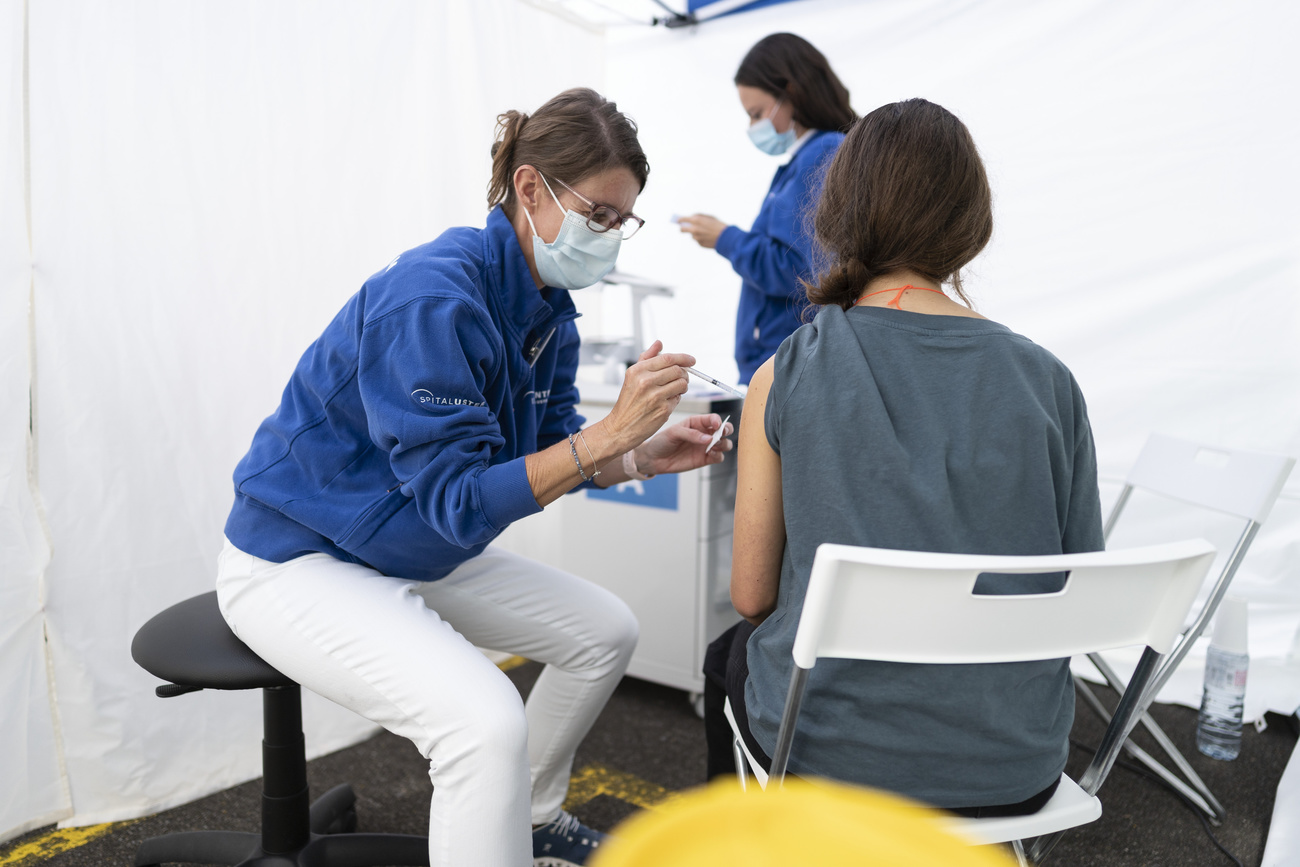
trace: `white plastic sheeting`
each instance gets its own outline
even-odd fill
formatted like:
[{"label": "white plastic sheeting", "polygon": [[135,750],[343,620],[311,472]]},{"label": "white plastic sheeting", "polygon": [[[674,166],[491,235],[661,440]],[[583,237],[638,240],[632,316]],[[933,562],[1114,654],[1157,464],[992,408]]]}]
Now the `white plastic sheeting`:
[{"label": "white plastic sheeting", "polygon": [[48,682],[41,579],[48,552],[28,463],[29,423],[29,299],[33,285],[26,202],[23,81],[24,5],[11,3],[0,6],[0,653],[0,781],[0,832],[18,833],[68,815],[70,798],[63,780]]},{"label": "white plastic sheeting", "polygon": [[[254,693],[203,693],[162,701],[128,655],[132,632],[162,606],[210,588],[234,465],[300,353],[346,297],[396,253],[456,224],[481,224],[494,114],[507,108],[531,109],[566,86],[601,87],[640,122],[653,173],[637,209],[652,221],[624,250],[620,266],[679,287],[675,300],[653,299],[653,335],[698,355],[702,369],[726,377],[738,280],[722,260],[674,233],[667,216],[702,209],[746,226],[756,212],[775,165],[748,145],[730,77],[747,47],[773,29],[797,30],[824,50],[852,89],[858,110],[917,94],[942,102],[967,120],[988,161],[997,198],[997,236],[969,276],[981,310],[1051,348],[1075,370],[1088,397],[1110,496],[1150,430],[1239,447],[1300,453],[1297,176],[1293,161],[1300,62],[1287,42],[1300,14],[1290,4],[1198,2],[807,0],[713,22],[694,31],[613,29],[606,38],[519,0],[320,2],[50,0],[30,5],[28,49],[23,50],[23,3],[0,5],[0,629],[0,838],[71,811],[73,825],[140,815],[256,775],[261,718]],[[1255,671],[1285,667],[1300,612],[1300,479],[1291,480],[1237,580],[1251,600]],[[370,731],[359,719],[307,696],[308,742],[319,754]],[[34,378],[36,489],[28,483],[28,389]],[[31,250],[23,190],[30,135]],[[42,532],[40,503],[47,513],[52,560]]]},{"label": "white plastic sheeting", "polygon": [[[652,165],[651,182],[636,209],[650,221],[621,254],[620,267],[678,287],[672,302],[652,298],[657,337],[696,354],[701,368],[719,376],[736,374],[729,350],[739,281],[723,258],[698,248],[667,219],[701,210],[746,228],[755,215],[777,163],[750,146],[732,78],[745,51],[762,36],[782,29],[797,32],[823,51],[849,88],[858,113],[897,100],[920,95],[948,107],[966,121],[986,161],[995,197],[995,238],[965,275],[979,310],[1049,348],[1073,369],[1088,399],[1107,499],[1112,500],[1149,433],[1295,456],[1300,452],[1300,216],[1294,205],[1300,192],[1294,142],[1300,131],[1300,59],[1288,42],[1300,28],[1300,8],[1285,3],[1131,2],[996,0],[806,0],[719,20],[692,31],[611,30],[609,86],[637,115]],[[1291,713],[1300,703],[1300,662],[1292,650],[1300,620],[1300,472],[1290,479],[1232,586],[1250,601],[1252,670],[1246,712],[1254,719],[1268,709]],[[1226,552],[1236,540],[1236,525],[1135,499],[1112,542],[1124,546],[1204,534]],[[1160,699],[1199,705],[1203,645],[1188,658]]]},{"label": "white plastic sheeting", "polygon": [[[5,305],[0,346],[3,599],[0,615],[4,715],[0,839],[71,810],[70,825],[126,818],[185,801],[259,774],[261,712],[257,693],[201,693],[164,701],[151,694],[157,681],[132,663],[128,645],[136,628],[162,607],[212,587],[233,468],[261,418],[273,409],[293,363],[350,294],[397,253],[457,224],[482,224],[495,114],[509,108],[530,110],[568,85],[603,86],[604,48],[600,35],[513,0],[424,2],[143,2],[111,4],[66,0],[30,5],[29,50],[22,52],[22,3],[1,6],[3,151],[0,155],[0,304]],[[43,542],[27,483],[28,302],[34,262],[36,455],[54,551],[42,583]],[[314,754],[336,749],[372,730],[369,724],[320,699],[305,696],[307,739]],[[23,207],[23,56],[29,64],[32,255]],[[62,738],[52,738],[43,641],[47,632]]]}]

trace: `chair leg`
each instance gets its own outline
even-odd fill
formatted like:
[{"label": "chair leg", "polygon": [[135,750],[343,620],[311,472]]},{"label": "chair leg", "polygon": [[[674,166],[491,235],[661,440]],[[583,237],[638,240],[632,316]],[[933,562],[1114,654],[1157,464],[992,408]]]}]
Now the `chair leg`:
[{"label": "chair leg", "polygon": [[414,835],[354,833],[316,837],[300,851],[276,854],[265,853],[261,848],[259,835],[250,833],[201,831],[177,833],[147,840],[137,850],[135,867],[160,867],[164,864],[176,863],[254,867],[413,867],[429,867],[428,837]]},{"label": "chair leg", "polygon": [[228,831],[198,831],[174,833],[145,840],[138,848],[134,867],[158,867],[162,864],[172,862],[221,865],[236,865],[245,861],[260,851],[261,838],[259,834]]},{"label": "chair leg", "polygon": [[322,835],[355,832],[357,825],[357,817],[355,807],[356,795],[350,784],[344,783],[334,787],[312,803],[309,810],[311,833]]},{"label": "chair leg", "polygon": [[748,768],[746,760],[738,738],[734,738],[732,746],[733,750],[733,755],[739,782],[742,791],[747,791],[748,777]]},{"label": "chair leg", "polygon": [[[1153,757],[1141,750],[1129,740],[1125,743],[1126,750],[1150,769],[1166,779],[1187,796],[1203,811],[1215,826],[1219,826],[1226,817],[1226,810],[1172,742],[1146,710],[1155,697],[1148,688],[1149,694],[1139,720],[1152,737],[1187,780],[1186,784],[1172,775]],[[1116,692],[1122,694],[1126,684],[1100,653],[1088,654],[1089,659],[1107,682]],[[1085,683],[1076,680],[1076,685],[1093,710],[1108,723],[1110,716],[1100,701]],[[1168,658],[1160,669],[1163,673],[1169,662]],[[1157,672],[1158,683],[1164,683]]]},{"label": "chair leg", "polygon": [[1022,841],[1014,839],[1011,843],[1012,850],[1017,860],[1018,867],[1031,867],[1026,855]]},{"label": "chair leg", "polygon": [[297,852],[310,842],[310,807],[306,769],[305,743],[302,728],[300,686],[263,687],[263,743],[262,850],[269,854]]},{"label": "chair leg", "polygon": [[[1213,825],[1218,826],[1226,819],[1226,809],[1160,727],[1145,711],[1140,718],[1141,723],[1174,764],[1185,776],[1192,789],[1201,796],[1204,806],[1208,807],[1207,815]],[[1144,764],[1158,763],[1152,757],[1149,762],[1144,760]],[[1129,750],[1140,759],[1135,750]]]},{"label": "chair leg", "polygon": [[1040,864],[1060,840],[1065,831],[1059,831],[1036,838],[1026,853],[1033,864]]},{"label": "chair leg", "polygon": [[316,838],[298,857],[296,863],[301,867],[400,867],[427,867],[430,863],[428,838],[422,836],[390,834],[351,833]]},{"label": "chair leg", "polygon": [[[1189,782],[1185,782],[1165,767],[1155,758],[1129,739],[1123,745],[1124,750],[1198,807],[1214,826],[1220,826],[1226,815],[1225,809],[1190,765],[1148,713],[1143,712],[1139,720],[1178,768],[1183,771]],[[1075,679],[1076,693],[1099,718],[1108,725],[1112,716],[1090,687],[1081,680]],[[1098,668],[1106,677],[1109,669],[1102,660]]]}]

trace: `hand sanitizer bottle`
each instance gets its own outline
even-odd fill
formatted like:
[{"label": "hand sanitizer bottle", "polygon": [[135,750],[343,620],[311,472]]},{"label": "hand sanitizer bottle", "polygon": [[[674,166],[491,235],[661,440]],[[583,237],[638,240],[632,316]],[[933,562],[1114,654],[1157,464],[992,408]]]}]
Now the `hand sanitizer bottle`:
[{"label": "hand sanitizer bottle", "polygon": [[1244,598],[1225,597],[1216,614],[1215,625],[1205,664],[1203,699],[1198,716],[1196,737],[1198,750],[1209,757],[1224,760],[1233,760],[1239,755],[1242,732],[1242,720],[1249,658],[1247,648],[1247,607]]}]

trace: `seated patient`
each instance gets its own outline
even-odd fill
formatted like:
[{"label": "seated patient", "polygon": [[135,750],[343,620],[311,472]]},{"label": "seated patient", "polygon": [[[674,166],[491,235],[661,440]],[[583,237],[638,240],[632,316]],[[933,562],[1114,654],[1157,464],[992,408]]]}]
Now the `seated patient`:
[{"label": "seated patient", "polygon": [[[1094,447],[1083,396],[1069,370],[1047,350],[970,309],[958,272],[985,247],[992,230],[991,197],[985,171],[967,128],[948,110],[920,98],[880,107],[854,126],[829,167],[813,225],[830,264],[807,294],[822,310],[785,341],[751,381],[740,431],[731,596],[744,621],[712,645],[707,658],[710,776],[731,769],[729,730],[719,711],[725,691],[752,750],[762,763],[773,749],[792,668],[791,651],[816,547],[823,542],[934,552],[1039,555],[1093,551],[1103,547]],[[881,788],[972,816],[1033,813],[1048,800],[1065,765],[1074,706],[1068,659],[1037,662],[957,666],[823,660],[812,670],[791,756],[791,773],[827,776]],[[1042,592],[1060,588],[1060,576],[984,576],[977,593]]]}]

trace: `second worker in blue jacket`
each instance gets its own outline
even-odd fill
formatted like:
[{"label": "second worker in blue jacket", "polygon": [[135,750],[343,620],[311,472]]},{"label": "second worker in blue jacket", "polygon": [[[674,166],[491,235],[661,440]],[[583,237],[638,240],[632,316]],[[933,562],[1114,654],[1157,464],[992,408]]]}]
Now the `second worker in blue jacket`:
[{"label": "second worker in blue jacket", "polygon": [[736,321],[735,355],[741,383],[748,383],[753,373],[801,323],[806,301],[800,280],[810,278],[815,266],[812,236],[805,230],[804,215],[819,199],[822,174],[857,117],[849,103],[849,93],[817,48],[794,34],[776,33],[762,39],[748,51],[734,78],[740,102],[750,118],[749,136],[755,147],[772,156],[789,155],[788,161],[778,169],[758,215],[749,232],[704,213],[680,218],[679,225],[703,247],[716,249],[743,279]]}]

